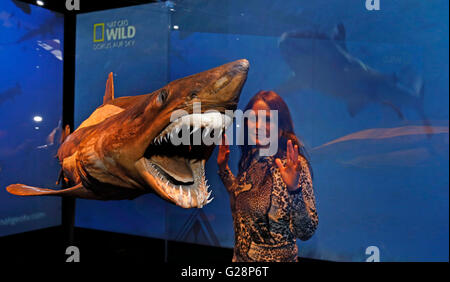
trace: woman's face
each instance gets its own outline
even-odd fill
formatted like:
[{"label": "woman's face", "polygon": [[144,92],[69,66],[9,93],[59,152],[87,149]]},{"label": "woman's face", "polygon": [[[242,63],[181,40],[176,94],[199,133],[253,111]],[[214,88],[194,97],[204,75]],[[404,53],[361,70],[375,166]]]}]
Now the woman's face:
[{"label": "woman's face", "polygon": [[[278,129],[278,125],[274,122],[270,115],[270,107],[262,100],[260,100],[255,103],[251,109],[253,110],[256,116],[256,120],[247,119],[248,133],[249,139],[251,143],[249,144],[255,144],[259,147],[268,147],[269,145],[268,140],[270,140],[270,134],[271,132],[275,133],[279,135]],[[259,114],[259,111],[264,111],[263,114]],[[264,124],[263,118],[266,122]]]}]

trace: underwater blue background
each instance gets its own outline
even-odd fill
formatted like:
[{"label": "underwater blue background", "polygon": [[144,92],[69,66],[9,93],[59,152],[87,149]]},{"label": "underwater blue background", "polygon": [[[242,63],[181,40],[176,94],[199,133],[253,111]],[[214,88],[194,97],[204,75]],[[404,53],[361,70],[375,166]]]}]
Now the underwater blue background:
[{"label": "underwater blue background", "polygon": [[[58,162],[55,158],[60,134],[59,123],[62,115],[63,27],[64,20],[62,16],[42,8],[26,4],[17,7],[12,1],[1,1],[0,6],[0,188],[0,236],[60,225],[61,221],[61,200],[57,198],[23,198],[11,195],[5,191],[6,186],[15,183],[25,183],[42,187],[54,188],[60,168]],[[33,121],[35,116],[42,116],[42,122]]]},{"label": "underwater blue background", "polygon": [[[115,97],[149,93],[176,79],[242,58],[248,59],[251,66],[239,105],[242,110],[250,98],[260,90],[276,90],[289,105],[297,134],[305,144],[312,161],[319,226],[314,236],[308,241],[299,243],[299,256],[319,259],[343,261],[366,261],[366,247],[375,246],[379,248],[381,261],[448,261],[448,147],[448,91],[448,0],[423,0],[381,1],[381,11],[367,11],[363,0],[327,1],[210,1],[186,0],[145,5],[79,15],[77,21],[77,41],[75,121],[77,126],[101,104],[108,72],[115,72]],[[212,185],[214,201],[202,209],[186,210],[167,203],[154,195],[147,195],[131,201],[107,202],[77,200],[77,226],[232,248],[234,238],[228,194],[217,176],[216,150],[207,164],[207,177]],[[326,93],[319,87],[335,88],[345,79],[346,66],[331,60],[337,45],[346,49],[345,54],[374,73],[355,71],[354,84],[360,87],[358,92]],[[136,36],[131,39],[113,41],[110,46],[95,45],[93,34],[94,24],[124,21],[136,28]],[[312,89],[286,84],[294,73],[311,69],[310,76],[302,80],[313,83]],[[301,29],[314,36],[304,36],[288,42],[282,40],[282,33]],[[345,28],[345,40],[334,42],[328,40],[339,23]],[[238,147],[232,146],[230,165],[235,173],[239,157]],[[424,111],[434,131],[429,136],[425,133],[420,108]],[[397,114],[386,102],[397,104],[405,119],[400,119]],[[372,97],[376,102],[361,106],[360,97]],[[349,102],[357,105],[358,112],[352,116],[348,108]],[[416,85],[423,85],[423,99],[419,99]],[[331,79],[320,76],[331,70],[336,75]],[[372,84],[373,73],[383,78]],[[306,53],[315,60],[300,61]],[[320,58],[331,58],[323,64]]]}]

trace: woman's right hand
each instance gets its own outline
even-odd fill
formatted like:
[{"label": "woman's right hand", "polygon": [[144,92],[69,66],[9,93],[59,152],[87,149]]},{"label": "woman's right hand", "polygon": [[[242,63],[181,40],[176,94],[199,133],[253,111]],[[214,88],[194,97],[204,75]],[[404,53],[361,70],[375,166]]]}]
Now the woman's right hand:
[{"label": "woman's right hand", "polygon": [[219,167],[220,170],[224,170],[227,169],[228,165],[229,155],[230,153],[228,140],[225,133],[224,133],[222,137],[222,145],[219,145],[219,150],[217,159],[217,163]]}]

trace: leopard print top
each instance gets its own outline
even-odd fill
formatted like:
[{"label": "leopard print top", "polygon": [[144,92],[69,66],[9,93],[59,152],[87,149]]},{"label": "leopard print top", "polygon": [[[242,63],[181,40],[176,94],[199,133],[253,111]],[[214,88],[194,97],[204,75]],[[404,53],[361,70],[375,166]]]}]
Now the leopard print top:
[{"label": "leopard print top", "polygon": [[[229,193],[235,233],[234,262],[250,262],[254,261],[265,262],[290,262],[297,261],[298,252],[295,238],[306,240],[312,236],[318,226],[318,216],[316,210],[312,181],[307,161],[303,157],[299,156],[302,165],[297,191],[289,192],[274,161],[274,157],[263,157],[254,160],[247,170],[235,177],[229,169],[218,172]],[[282,160],[284,165],[286,160]]]}]

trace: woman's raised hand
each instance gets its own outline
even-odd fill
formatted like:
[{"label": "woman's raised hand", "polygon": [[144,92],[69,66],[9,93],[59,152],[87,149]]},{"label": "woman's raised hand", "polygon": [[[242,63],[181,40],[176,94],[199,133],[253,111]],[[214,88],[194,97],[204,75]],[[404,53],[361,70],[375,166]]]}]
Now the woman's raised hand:
[{"label": "woman's raised hand", "polygon": [[219,145],[219,150],[217,159],[217,163],[219,167],[220,170],[224,170],[227,169],[228,165],[230,151],[229,149],[229,145],[227,137],[225,133],[223,133],[222,140],[222,145]]},{"label": "woman's raised hand", "polygon": [[300,160],[298,158],[299,153],[298,152],[298,146],[296,145],[293,147],[291,139],[287,141],[287,154],[286,163],[284,166],[279,158],[276,159],[275,162],[278,167],[283,180],[287,186],[288,190],[293,191],[297,189],[297,184],[300,176],[301,164]]}]

